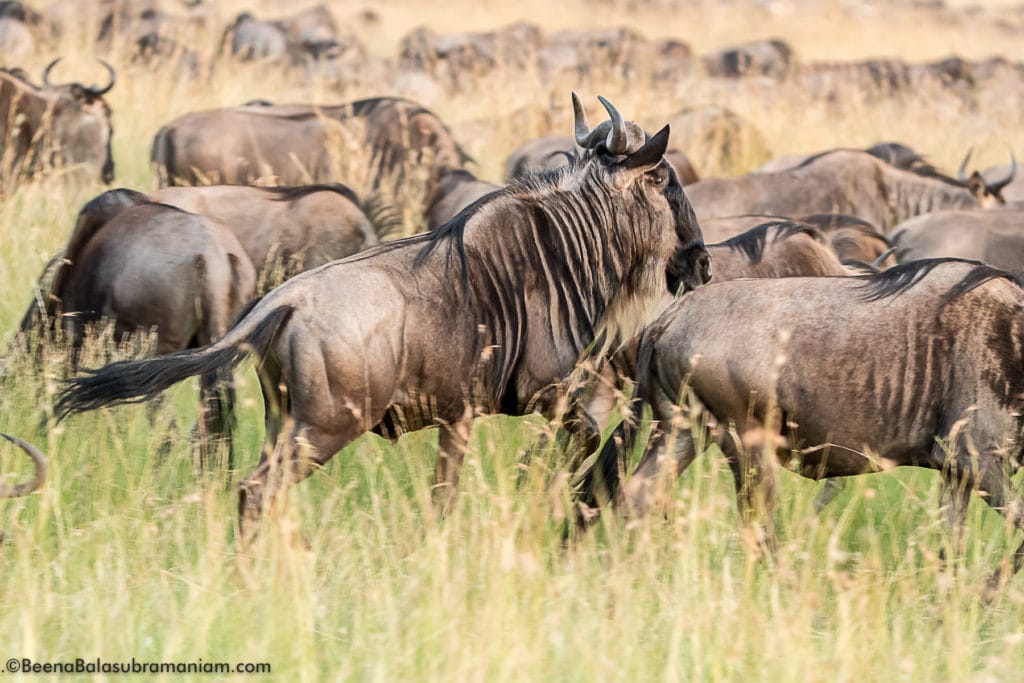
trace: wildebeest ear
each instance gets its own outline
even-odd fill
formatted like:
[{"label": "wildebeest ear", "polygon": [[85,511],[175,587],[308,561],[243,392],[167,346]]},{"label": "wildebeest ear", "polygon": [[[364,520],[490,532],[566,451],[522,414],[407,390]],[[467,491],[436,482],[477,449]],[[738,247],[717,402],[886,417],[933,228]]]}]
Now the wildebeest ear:
[{"label": "wildebeest ear", "polygon": [[638,150],[619,163],[619,167],[625,170],[639,169],[645,171],[655,167],[661,162],[667,149],[670,132],[670,125],[665,125],[659,132],[652,137]]}]

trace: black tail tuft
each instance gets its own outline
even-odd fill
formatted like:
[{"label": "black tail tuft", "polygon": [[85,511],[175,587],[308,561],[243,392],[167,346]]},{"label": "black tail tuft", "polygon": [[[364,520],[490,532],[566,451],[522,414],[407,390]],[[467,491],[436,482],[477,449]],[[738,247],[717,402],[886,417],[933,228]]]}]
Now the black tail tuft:
[{"label": "black tail tuft", "polygon": [[235,365],[252,352],[263,356],[275,339],[279,330],[289,319],[294,309],[289,306],[282,306],[268,313],[247,336],[232,343],[221,346],[221,342],[199,349],[183,351],[148,359],[117,362],[68,381],[58,398],[56,410],[60,420],[69,415],[111,405],[142,402],[152,398],[186,378],[223,369]]}]

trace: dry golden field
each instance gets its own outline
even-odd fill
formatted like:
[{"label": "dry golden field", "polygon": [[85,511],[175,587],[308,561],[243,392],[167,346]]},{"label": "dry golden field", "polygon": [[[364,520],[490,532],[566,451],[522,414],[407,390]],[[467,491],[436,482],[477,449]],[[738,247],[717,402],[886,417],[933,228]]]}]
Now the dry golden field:
[{"label": "dry golden field", "polygon": [[[197,472],[188,435],[195,418],[196,386],[178,386],[150,418],[144,406],[104,410],[41,427],[64,372],[60,348],[49,348],[39,368],[11,349],[3,363],[0,430],[35,442],[47,452],[52,467],[45,487],[27,498],[0,501],[0,657],[37,661],[268,662],[272,674],[85,675],[100,680],[154,680],[755,681],[1014,681],[1024,679],[1024,580],[1018,576],[990,606],[979,601],[985,578],[1019,540],[984,504],[971,504],[967,554],[946,566],[937,558],[944,541],[935,473],[910,470],[859,478],[819,517],[811,505],[819,485],[785,473],[780,480],[779,561],[768,566],[747,555],[739,537],[731,477],[717,452],[706,453],[680,480],[671,515],[627,524],[611,515],[567,549],[561,542],[570,496],[557,454],[544,450],[524,458],[547,428],[539,417],[479,419],[453,514],[439,521],[430,503],[429,480],[438,439],[426,431],[391,442],[364,436],[291,494],[250,550],[236,543],[236,483],[255,464],[263,431],[258,385],[248,365],[242,375],[236,472]],[[900,140],[926,153],[938,166],[953,171],[971,145],[981,167],[1005,162],[1008,147],[1024,151],[1024,89],[993,87],[964,96],[927,88],[884,99],[847,91],[838,105],[787,84],[760,80],[721,82],[694,75],[658,85],[621,79],[547,82],[536,73],[504,69],[467,81],[459,92],[390,77],[336,86],[278,66],[212,59],[224,26],[245,8],[258,16],[281,15],[313,3],[229,0],[212,4],[209,28],[188,37],[201,59],[202,78],[188,80],[132,63],[124,43],[97,49],[88,22],[19,64],[35,75],[56,54],[68,55],[62,76],[96,81],[94,55],[106,57],[119,71],[108,100],[114,112],[115,185],[143,189],[157,186],[148,162],[152,137],[162,124],[183,113],[252,100],[341,102],[372,95],[410,95],[441,115],[474,159],[477,174],[499,183],[506,154],[532,135],[571,132],[570,90],[609,97],[626,116],[658,128],[684,106],[725,105],[758,126],[767,147],[730,161],[693,155],[702,174],[739,174],[778,154]],[[699,53],[752,39],[778,37],[790,42],[802,62],[894,57],[918,63],[951,55],[1024,61],[1024,7],[1010,2],[950,2],[948,13],[906,3],[815,1],[541,1],[428,3],[386,0],[376,3],[329,3],[340,23],[356,30],[373,58],[391,57],[404,33],[423,24],[440,33],[494,29],[525,18],[547,30],[628,25],[649,38],[679,38]],[[105,188],[51,177],[28,183],[0,199],[0,329],[11,340],[45,262],[65,243],[80,205]],[[22,480],[30,470],[23,457],[6,445],[0,453],[0,481]],[[375,9],[380,21],[366,26],[357,15]],[[414,214],[405,229],[422,225]]]}]

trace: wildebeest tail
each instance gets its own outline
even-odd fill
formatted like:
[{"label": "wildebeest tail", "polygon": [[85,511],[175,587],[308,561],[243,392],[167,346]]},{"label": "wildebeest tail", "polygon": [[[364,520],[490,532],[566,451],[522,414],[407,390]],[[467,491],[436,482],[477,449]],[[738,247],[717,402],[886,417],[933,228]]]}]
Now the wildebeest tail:
[{"label": "wildebeest tail", "polygon": [[214,343],[199,349],[182,351],[148,359],[117,362],[68,381],[57,402],[56,411],[60,420],[69,415],[111,405],[140,402],[153,398],[184,379],[234,366],[250,354],[264,356],[294,311],[292,306],[282,305],[261,316],[253,310],[242,318],[223,338]]}]

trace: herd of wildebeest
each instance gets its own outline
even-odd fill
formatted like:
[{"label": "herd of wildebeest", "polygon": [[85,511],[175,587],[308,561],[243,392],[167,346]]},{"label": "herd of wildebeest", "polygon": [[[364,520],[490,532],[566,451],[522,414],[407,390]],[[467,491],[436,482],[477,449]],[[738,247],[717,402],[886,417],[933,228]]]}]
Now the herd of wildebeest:
[{"label": "herd of wildebeest", "polygon": [[[1024,204],[1013,152],[1007,166],[974,171],[969,150],[955,176],[935,167],[920,152],[897,142],[776,157],[754,172],[731,178],[701,178],[685,149],[670,146],[672,125],[642,127],[601,97],[601,123],[590,126],[587,102],[572,94],[572,134],[527,140],[508,158],[504,185],[482,181],[445,121],[411,99],[382,96],[332,106],[257,102],[185,114],[165,124],[152,141],[151,159],[160,190],[109,189],[82,206],[65,248],[49,262],[24,317],[14,349],[65,339],[69,376],[55,408],[59,417],[121,403],[152,400],[189,376],[201,378],[200,447],[231,446],[235,366],[253,355],[265,406],[265,436],[259,465],[240,485],[239,520],[242,539],[250,539],[268,497],[303,479],[368,430],[392,438],[416,429],[440,428],[434,492],[441,510],[451,504],[475,415],[541,412],[569,433],[580,524],[586,526],[604,505],[639,516],[663,502],[664,487],[710,443],[718,444],[733,472],[742,519],[766,553],[774,548],[771,517],[776,463],[818,480],[914,465],[942,471],[944,507],[956,542],[961,539],[972,491],[1021,527],[1020,499],[1010,479],[1020,464],[1020,407],[1024,393]],[[650,42],[626,29],[565,31],[549,35],[526,22],[495,32],[444,36],[419,28],[402,41],[398,63],[452,89],[469,73],[525,63],[587,79],[611,69],[624,78],[670,79],[698,67],[714,78],[798,79],[810,91],[827,94],[830,81],[877,92],[925,82],[968,90],[997,74],[1022,77],[1024,66],[1002,60],[797,65],[787,44],[772,39],[697,57],[680,41]],[[104,97],[116,83],[113,67],[105,85],[54,84],[57,58],[42,73],[42,86],[16,67],[0,70],[2,181],[5,191],[56,166],[114,181],[111,112]],[[244,13],[226,28],[220,49],[228,58],[274,60],[363,71],[383,68],[341,37],[326,7],[268,22]],[[195,72],[203,62],[165,28],[190,19],[103,2],[102,41],[116,31],[138,40],[139,55],[175,57]],[[86,371],[78,368],[83,343],[101,325],[121,341],[141,331],[156,332],[151,355]],[[0,3],[0,38],[35,36],[47,18],[16,1]],[[46,459],[36,448],[14,439],[38,463],[34,481],[0,490],[0,496],[24,495],[43,483]],[[645,410],[652,411],[653,426],[635,471],[628,473],[629,455]],[[428,231],[400,238],[410,206],[422,216]],[[1024,544],[990,582],[1004,581],[1024,562]]]}]

